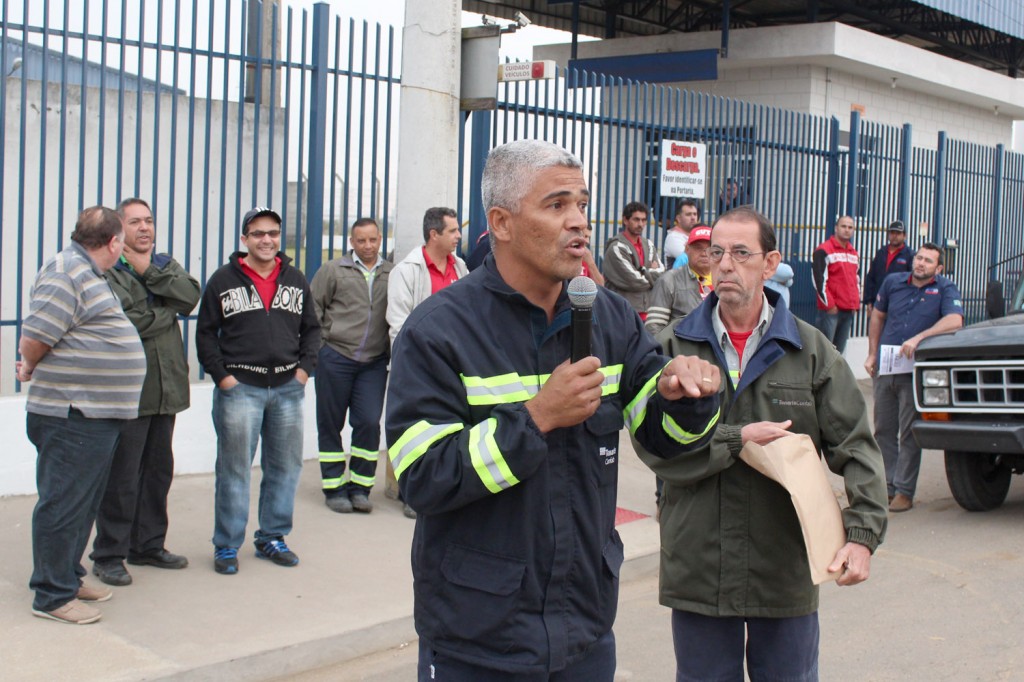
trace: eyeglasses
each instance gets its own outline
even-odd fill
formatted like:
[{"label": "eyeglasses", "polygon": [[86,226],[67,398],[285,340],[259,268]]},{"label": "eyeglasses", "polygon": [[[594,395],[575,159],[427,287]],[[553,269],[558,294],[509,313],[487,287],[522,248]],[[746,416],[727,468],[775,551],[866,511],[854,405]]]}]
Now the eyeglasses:
[{"label": "eyeglasses", "polygon": [[278,239],[281,235],[281,230],[262,231],[249,231],[246,236],[253,239],[260,240],[268,236],[273,239]]},{"label": "eyeglasses", "polygon": [[752,256],[758,255],[762,255],[766,252],[751,252],[745,248],[740,248],[727,251],[718,246],[712,246],[706,251],[712,261],[719,263],[727,252],[735,263],[744,263],[749,260]]}]

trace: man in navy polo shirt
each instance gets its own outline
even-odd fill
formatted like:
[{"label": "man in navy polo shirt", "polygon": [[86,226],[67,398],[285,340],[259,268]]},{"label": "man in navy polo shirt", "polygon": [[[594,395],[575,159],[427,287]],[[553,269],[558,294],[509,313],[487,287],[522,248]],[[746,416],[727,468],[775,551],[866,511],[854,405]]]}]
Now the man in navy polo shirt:
[{"label": "man in navy polo shirt", "polygon": [[912,509],[920,465],[921,449],[913,438],[911,425],[918,416],[915,406],[910,362],[900,363],[900,359],[911,360],[918,345],[924,338],[960,328],[963,323],[963,310],[960,293],[953,282],[939,274],[943,268],[943,250],[932,242],[920,247],[913,260],[913,268],[909,277],[904,273],[892,273],[885,278],[876,296],[869,326],[869,351],[864,367],[874,379],[874,419],[875,437],[883,454],[891,513]]}]

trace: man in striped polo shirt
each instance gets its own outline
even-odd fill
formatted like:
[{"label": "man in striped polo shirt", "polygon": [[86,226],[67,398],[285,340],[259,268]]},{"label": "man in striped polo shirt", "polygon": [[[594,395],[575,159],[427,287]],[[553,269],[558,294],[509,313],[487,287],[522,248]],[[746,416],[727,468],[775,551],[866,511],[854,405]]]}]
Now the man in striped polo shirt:
[{"label": "man in striped polo shirt", "polygon": [[119,215],[110,209],[98,206],[82,211],[71,236],[72,244],[42,267],[31,290],[30,311],[23,323],[16,372],[18,381],[31,382],[27,396],[27,435],[38,450],[37,471],[38,501],[33,514],[33,573],[29,585],[35,592],[33,615],[72,624],[98,622],[102,613],[85,603],[109,600],[110,589],[82,584],[86,572],[81,562],[124,421],[137,417],[141,391],[146,372],[146,361],[140,338],[102,274],[117,262],[123,250],[123,225]]}]

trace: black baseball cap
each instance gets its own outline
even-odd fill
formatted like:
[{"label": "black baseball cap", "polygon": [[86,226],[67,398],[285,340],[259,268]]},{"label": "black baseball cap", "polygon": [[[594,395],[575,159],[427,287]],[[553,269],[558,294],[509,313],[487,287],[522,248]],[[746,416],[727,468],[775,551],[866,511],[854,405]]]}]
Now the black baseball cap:
[{"label": "black baseball cap", "polygon": [[241,229],[242,234],[247,234],[249,224],[254,220],[260,217],[272,217],[280,227],[282,220],[279,214],[275,211],[267,207],[254,207],[247,212],[243,218]]},{"label": "black baseball cap", "polygon": [[888,227],[888,231],[892,231],[905,232],[905,227],[902,221],[897,220],[891,223]]}]

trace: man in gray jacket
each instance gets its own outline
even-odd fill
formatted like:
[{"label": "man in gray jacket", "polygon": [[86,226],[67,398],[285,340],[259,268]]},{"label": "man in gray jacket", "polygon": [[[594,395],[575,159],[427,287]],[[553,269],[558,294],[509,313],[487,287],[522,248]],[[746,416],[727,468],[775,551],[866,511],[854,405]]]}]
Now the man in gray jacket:
[{"label": "man in gray jacket", "polygon": [[654,283],[664,270],[658,251],[652,240],[644,236],[650,212],[645,204],[634,201],[627,204],[623,210],[623,231],[606,243],[602,270],[607,288],[623,296],[645,321]]},{"label": "man in gray jacket", "polygon": [[665,327],[676,322],[697,308],[712,290],[710,258],[707,254],[711,238],[711,228],[706,226],[692,228],[685,250],[688,259],[687,265],[671,270],[658,279],[655,285],[645,326],[652,334],[656,334]]},{"label": "man in gray jacket", "polygon": [[[385,316],[388,300],[389,275],[395,265],[380,256],[381,232],[373,218],[361,218],[353,224],[350,235],[351,252],[322,266],[312,280],[311,289],[321,332],[322,345],[319,352],[315,385],[320,468],[326,506],[337,513],[372,512],[372,504],[368,497],[374,483],[380,443],[380,428],[389,359],[388,325]],[[352,432],[350,453],[345,452],[340,433],[350,407]],[[349,481],[345,480],[346,459],[348,463]]]}]

